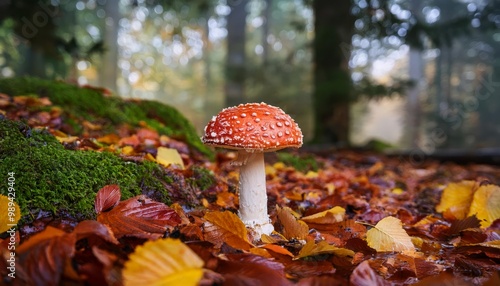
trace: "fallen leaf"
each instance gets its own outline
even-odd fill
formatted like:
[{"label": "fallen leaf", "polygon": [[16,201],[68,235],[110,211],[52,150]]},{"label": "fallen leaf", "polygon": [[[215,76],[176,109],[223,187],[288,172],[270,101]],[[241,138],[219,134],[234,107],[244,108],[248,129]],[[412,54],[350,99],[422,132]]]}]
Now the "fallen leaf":
[{"label": "fallen leaf", "polygon": [[76,241],[83,239],[95,236],[99,237],[108,242],[115,244],[119,244],[118,240],[115,237],[113,233],[109,227],[97,221],[91,220],[86,220],[80,222],[74,229],[72,233],[76,236]]},{"label": "fallen leaf", "polygon": [[158,147],[157,152],[156,161],[161,164],[167,167],[171,165],[178,165],[181,169],[185,169],[184,164],[182,159],[178,151],[175,149],[163,147]]},{"label": "fallen leaf", "polygon": [[187,246],[179,240],[168,238],[147,242],[143,245],[136,248],[134,252],[129,256],[129,260],[125,263],[122,275],[123,275],[124,285],[197,285],[203,276],[203,260],[199,257]]},{"label": "fallen leaf", "polygon": [[43,241],[61,236],[65,235],[67,233],[62,230],[51,226],[47,226],[44,230],[34,235],[22,243],[16,250],[18,253],[22,253],[27,251],[27,250],[40,243]]},{"label": "fallen leaf", "polygon": [[286,207],[282,208],[276,205],[276,210],[278,219],[283,227],[282,234],[288,239],[305,239],[308,233],[309,229],[306,223],[302,221],[296,219],[296,218],[292,213],[294,212],[290,208]]},{"label": "fallen leaf", "polygon": [[130,236],[148,239],[156,239],[162,237],[165,233],[169,226],[175,226],[181,223],[181,219],[174,210],[162,203],[154,201],[143,195],[140,195],[121,202],[115,207],[108,212],[100,213],[97,218],[98,221],[109,226],[117,238],[125,236]]},{"label": "fallen leaf", "polygon": [[477,187],[477,182],[465,180],[457,183],[451,183],[444,189],[442,194],[440,203],[436,207],[436,211],[440,213],[446,212],[452,215],[456,219],[465,219],[469,212],[469,208],[473,197],[474,191]]},{"label": "fallen leaf", "polygon": [[369,246],[375,249],[379,252],[383,252],[388,251],[392,252],[415,251],[415,248],[411,240],[411,238],[402,227],[402,224],[400,220],[394,217],[389,216],[383,219],[377,223],[374,227],[367,231],[367,241]]},{"label": "fallen leaf", "polygon": [[0,217],[0,234],[16,226],[21,217],[20,213],[20,209],[19,205],[15,202],[14,198],[10,198],[4,195],[0,195],[0,209],[2,210],[2,214]]},{"label": "fallen leaf", "polygon": [[267,244],[260,246],[260,247],[274,252],[279,254],[286,255],[291,257],[295,257],[294,256],[290,251],[283,247],[278,245],[272,244]]},{"label": "fallen leaf", "polygon": [[492,224],[495,220],[500,218],[500,187],[495,185],[490,184],[481,186],[474,194],[471,205],[470,204],[469,216],[475,215],[481,222],[481,227],[487,227]]},{"label": "fallen leaf", "polygon": [[206,221],[203,225],[205,239],[218,247],[225,243],[234,248],[248,250],[253,246],[248,237],[248,232],[245,226],[238,216],[231,212],[227,211],[223,212],[216,211],[206,213],[204,217]]},{"label": "fallen leaf", "polygon": [[466,229],[473,228],[479,228],[480,226],[480,222],[475,215],[468,217],[464,219],[454,221],[451,225],[448,232],[448,235],[451,236],[457,235],[462,231]]},{"label": "fallen leaf", "polygon": [[120,141],[120,137],[118,135],[114,134],[109,134],[104,136],[103,136],[96,139],[98,142],[110,145],[112,144],[116,144]]},{"label": "fallen leaf", "polygon": [[292,284],[286,278],[283,264],[260,256],[249,254],[231,254],[226,256],[228,260],[227,261],[223,260],[219,261],[216,271],[224,276],[225,280],[225,285],[233,285],[237,286],[252,285],[282,285],[284,286]]},{"label": "fallen leaf", "polygon": [[312,239],[306,243],[302,248],[294,259],[295,260],[310,256],[313,256],[323,254],[332,254],[343,257],[348,256],[353,257],[355,253],[351,250],[343,248],[339,248],[335,246],[329,244],[325,241],[321,241],[316,244]]},{"label": "fallen leaf", "polygon": [[301,220],[307,223],[326,224],[330,224],[338,222],[343,221],[345,216],[345,209],[341,207],[337,206],[336,206],[332,208],[312,215],[301,218]]},{"label": "fallen leaf", "polygon": [[67,233],[54,227],[48,226],[45,230],[33,236],[17,248],[18,263],[26,275],[30,285],[58,285],[64,272],[66,267],[70,267],[70,259],[74,256],[76,239],[75,235]]},{"label": "fallen leaf", "polygon": [[95,210],[97,214],[104,212],[112,208],[117,205],[120,201],[121,196],[120,187],[117,185],[107,185],[100,189],[97,194],[95,200]]},{"label": "fallen leaf", "polygon": [[380,276],[376,273],[374,269],[370,267],[369,261],[364,261],[355,268],[350,277],[350,285],[357,286],[368,286],[375,285],[380,286],[393,285],[386,281]]}]

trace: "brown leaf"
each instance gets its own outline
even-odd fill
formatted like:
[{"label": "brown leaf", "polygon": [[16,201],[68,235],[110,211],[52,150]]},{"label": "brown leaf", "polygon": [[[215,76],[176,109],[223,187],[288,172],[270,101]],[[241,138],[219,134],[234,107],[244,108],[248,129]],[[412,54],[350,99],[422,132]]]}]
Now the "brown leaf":
[{"label": "brown leaf", "polygon": [[422,279],[422,278],[438,274],[440,270],[434,263],[430,262],[418,257],[413,257],[406,255],[401,254],[396,256],[396,261],[398,261],[400,266],[399,269],[404,269],[406,268],[413,272],[418,279]]},{"label": "brown leaf", "polygon": [[364,261],[357,266],[352,273],[350,277],[350,284],[354,286],[367,286],[376,285],[380,286],[391,285],[390,283],[386,281],[380,276],[376,273],[374,269],[371,268],[368,261]]},{"label": "brown leaf", "polygon": [[77,241],[82,239],[87,238],[94,236],[99,237],[108,242],[115,244],[119,244],[118,240],[115,237],[113,233],[109,227],[97,221],[90,220],[86,220],[81,222],[74,228],[73,232],[76,236]]},{"label": "brown leaf", "polygon": [[97,218],[98,221],[109,226],[117,238],[125,236],[130,236],[148,239],[156,239],[163,236],[169,226],[177,226],[181,221],[179,215],[165,204],[153,201],[144,195],[140,195],[121,202],[115,207],[108,212],[100,213]]},{"label": "brown leaf", "polygon": [[107,211],[112,208],[116,206],[120,201],[121,196],[120,187],[117,185],[106,185],[99,190],[96,196],[95,201],[95,210],[97,214]]},{"label": "brown leaf", "polygon": [[[75,251],[74,246],[76,242],[76,237],[71,234],[62,234],[50,229],[37,234],[30,238],[32,242],[18,251],[19,258],[18,262],[27,275],[31,285],[58,285],[66,267],[70,267],[70,260],[73,256]],[[46,228],[52,228],[50,226]]]},{"label": "brown leaf", "polygon": [[452,223],[450,227],[448,232],[449,236],[452,236],[457,235],[463,230],[471,228],[479,228],[480,226],[480,222],[475,215],[473,215],[461,220],[457,220]]},{"label": "brown leaf", "polygon": [[348,256],[353,257],[355,253],[351,250],[330,245],[325,241],[321,241],[316,244],[312,239],[311,241],[307,242],[299,252],[297,256],[293,259],[298,259],[310,256],[313,256],[323,254],[334,254],[338,256]]},{"label": "brown leaf", "polygon": [[287,207],[282,208],[276,205],[276,210],[278,219],[283,227],[282,234],[288,239],[304,239],[308,234],[309,229],[306,223],[302,221],[297,220],[293,215],[291,209]]},{"label": "brown leaf", "polygon": [[323,275],[321,276],[314,276],[306,278],[301,279],[296,285],[297,286],[342,286],[347,284],[346,281],[342,280],[337,277]]},{"label": "brown leaf", "polygon": [[246,227],[236,214],[228,211],[222,212],[215,211],[217,212],[208,212],[204,217],[206,221],[203,226],[205,236],[205,240],[209,241],[218,247],[225,243],[237,249],[249,250],[252,245],[248,238],[248,233]]},{"label": "brown leaf", "polygon": [[292,285],[286,278],[283,264],[259,256],[247,254],[231,254],[227,255],[228,261],[221,260],[218,265],[217,272],[223,274],[225,281],[225,285],[243,286],[246,285]]}]

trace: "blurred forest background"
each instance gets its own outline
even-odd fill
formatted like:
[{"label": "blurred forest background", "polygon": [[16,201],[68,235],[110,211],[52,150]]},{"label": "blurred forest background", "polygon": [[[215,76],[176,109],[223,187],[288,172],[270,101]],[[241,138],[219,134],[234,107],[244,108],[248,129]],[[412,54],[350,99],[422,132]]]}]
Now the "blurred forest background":
[{"label": "blurred forest background", "polygon": [[191,120],[200,132],[209,119],[224,107],[244,102],[264,102],[284,108],[302,127],[307,141],[319,144],[364,145],[374,138],[397,148],[430,153],[437,149],[460,149],[499,148],[500,142],[500,0],[494,0],[148,0],[0,0],[0,77],[31,76],[106,87],[123,97],[154,99],[175,106]]}]

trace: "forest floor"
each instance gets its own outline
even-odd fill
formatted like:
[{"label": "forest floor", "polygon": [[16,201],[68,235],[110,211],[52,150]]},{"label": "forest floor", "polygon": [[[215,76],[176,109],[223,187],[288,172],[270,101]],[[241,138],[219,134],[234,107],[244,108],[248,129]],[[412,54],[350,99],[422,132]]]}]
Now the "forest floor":
[{"label": "forest floor", "polygon": [[[473,163],[460,164],[430,160],[412,161],[405,157],[387,156],[366,151],[332,150],[311,153],[299,149],[266,154],[266,172],[269,214],[275,229],[271,235],[255,236],[238,218],[238,167],[233,164],[237,153],[218,150],[214,157],[181,138],[166,135],[151,122],[105,129],[103,119],[92,121],[71,117],[75,124],[84,126],[77,134],[70,134],[72,129],[62,123],[69,118],[49,97],[4,94],[0,94],[1,147],[17,157],[24,150],[11,150],[1,144],[7,136],[25,142],[26,161],[49,145],[54,155],[49,165],[22,165],[14,172],[5,166],[7,158],[0,155],[3,184],[0,199],[3,212],[0,216],[0,271],[4,285],[199,285],[500,285],[500,166]],[[94,182],[80,174],[64,184],[67,193],[51,195],[44,185],[43,193],[34,191],[41,185],[29,181],[30,189],[24,188],[31,176],[36,181],[37,173],[21,176],[20,172],[35,172],[21,166],[35,166],[39,172],[52,172],[72,159],[85,160],[85,156],[72,156],[76,152],[97,154],[110,153],[117,158],[106,161],[124,165],[117,170],[124,174],[115,178],[111,171],[106,179],[95,176]],[[85,179],[86,194],[80,196],[73,190],[79,187],[78,176]],[[58,142],[43,142],[38,133],[56,138]],[[149,170],[154,178],[147,177],[142,170]],[[58,178],[47,184],[56,188]]]}]

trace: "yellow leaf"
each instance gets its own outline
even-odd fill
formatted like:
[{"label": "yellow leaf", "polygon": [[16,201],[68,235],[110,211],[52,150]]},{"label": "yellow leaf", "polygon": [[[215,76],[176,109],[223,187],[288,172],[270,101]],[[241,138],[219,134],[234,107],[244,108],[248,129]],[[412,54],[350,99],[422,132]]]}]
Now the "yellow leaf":
[{"label": "yellow leaf", "polygon": [[129,256],[129,260],[125,263],[123,273],[124,285],[197,285],[203,276],[203,260],[196,255],[191,249],[179,240],[169,238],[153,241],[148,241],[143,245],[136,248],[134,252]]},{"label": "yellow leaf", "polygon": [[337,206],[330,209],[308,216],[302,218],[301,220],[307,223],[325,224],[329,224],[339,222],[344,220],[345,214],[345,209],[341,207]]},{"label": "yellow leaf", "polygon": [[402,224],[400,220],[394,217],[389,216],[379,221],[374,227],[367,231],[367,237],[366,239],[369,246],[375,249],[380,252],[389,251],[401,252],[406,251],[415,251],[415,248],[411,240],[411,238],[402,227]]},{"label": "yellow leaf", "polygon": [[351,250],[343,248],[339,248],[335,246],[329,244],[325,241],[321,241],[316,244],[311,240],[305,244],[294,259],[295,260],[305,257],[323,254],[327,254],[331,253],[335,255],[343,257],[348,256],[352,257],[355,253]]},{"label": "yellow leaf", "polygon": [[0,234],[10,229],[17,224],[20,219],[20,208],[14,200],[14,198],[10,198],[4,195],[0,195],[0,209],[2,210],[2,214],[0,217]]},{"label": "yellow leaf", "polygon": [[184,169],[184,164],[182,159],[180,155],[176,149],[163,147],[158,147],[157,152],[157,156],[156,158],[157,162],[167,167],[170,165],[177,165],[181,167],[181,169]]},{"label": "yellow leaf", "polygon": [[227,211],[223,212],[216,211],[206,213],[204,218],[208,221],[204,223],[204,229],[205,239],[220,247],[224,242],[232,247],[245,250],[249,250],[252,245],[248,238],[248,232],[245,226],[238,216],[231,212]]},{"label": "yellow leaf", "polygon": [[121,149],[121,153],[125,155],[130,155],[134,152],[134,148],[131,146],[125,146]]},{"label": "yellow leaf", "polygon": [[490,226],[493,221],[500,218],[500,187],[495,185],[485,185],[480,187],[474,194],[472,202],[470,208],[468,216],[471,216],[475,214],[477,218],[481,220],[481,226],[486,227]]},{"label": "yellow leaf", "polygon": [[441,197],[441,200],[436,209],[437,212],[441,213],[446,211],[453,215],[457,219],[465,219],[469,210],[470,204],[472,200],[473,194],[478,184],[474,181],[469,181],[465,180],[458,183],[450,183],[444,190]]},{"label": "yellow leaf", "polygon": [[319,176],[317,172],[312,171],[308,171],[305,176],[306,178],[310,179],[317,178]]}]

